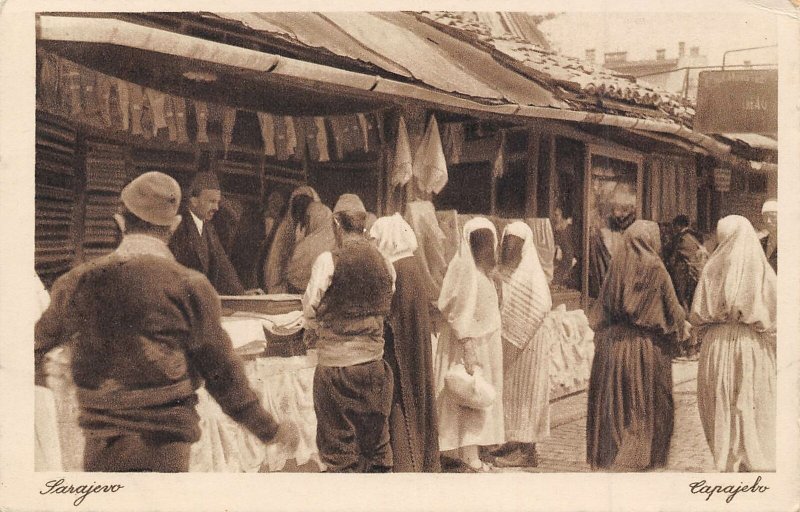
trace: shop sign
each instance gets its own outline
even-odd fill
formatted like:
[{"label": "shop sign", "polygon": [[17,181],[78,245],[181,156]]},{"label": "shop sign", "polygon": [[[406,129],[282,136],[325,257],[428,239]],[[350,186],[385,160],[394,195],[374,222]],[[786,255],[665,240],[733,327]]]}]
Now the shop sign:
[{"label": "shop sign", "polygon": [[732,174],[731,169],[721,168],[715,168],[713,173],[714,185],[714,190],[720,192],[729,192],[731,188]]}]

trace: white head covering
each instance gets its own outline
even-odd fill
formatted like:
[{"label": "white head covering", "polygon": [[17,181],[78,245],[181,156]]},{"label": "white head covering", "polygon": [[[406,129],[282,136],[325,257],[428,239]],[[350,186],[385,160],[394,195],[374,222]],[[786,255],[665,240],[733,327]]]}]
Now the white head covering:
[{"label": "white head covering", "polygon": [[379,218],[375,221],[370,230],[370,236],[376,239],[378,248],[384,256],[386,258],[393,263],[398,260],[412,256],[416,250],[418,245],[415,234],[411,227],[398,212],[393,215]]},{"label": "white head covering", "polygon": [[497,240],[496,229],[493,223],[483,217],[477,217],[468,221],[464,226],[458,253],[454,256],[447,269],[438,301],[438,308],[445,316],[449,324],[459,339],[470,337],[477,338],[500,328],[499,310],[495,304],[496,315],[489,317],[489,321],[476,321],[477,308],[491,306],[486,304],[478,304],[477,298],[478,290],[478,276],[480,272],[474,260],[470,244],[470,237],[471,233],[480,229],[488,229],[492,232],[495,251],[497,246]]},{"label": "white head covering", "polygon": [[763,203],[762,210],[762,215],[763,213],[772,212],[777,212],[778,210],[778,204],[777,200],[773,199],[769,199]]},{"label": "white head covering", "polygon": [[501,309],[502,337],[518,348],[523,348],[533,337],[542,321],[553,305],[546,276],[541,265],[533,239],[532,229],[525,222],[517,221],[505,226],[503,238],[512,234],[523,240],[522,255],[518,266],[503,283],[503,301]]},{"label": "white head covering", "polygon": [[717,231],[718,245],[703,269],[695,294],[689,322],[696,325],[727,322],[736,322],[749,325],[761,332],[767,331],[772,332],[776,329],[776,303],[777,299],[776,274],[766,259],[756,233],[748,220],[742,216],[732,215],[719,220]]}]

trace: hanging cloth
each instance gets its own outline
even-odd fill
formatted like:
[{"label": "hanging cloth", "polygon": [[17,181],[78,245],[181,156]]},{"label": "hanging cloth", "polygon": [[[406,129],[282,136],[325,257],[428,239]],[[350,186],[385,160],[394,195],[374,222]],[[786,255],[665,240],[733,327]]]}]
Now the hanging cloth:
[{"label": "hanging cloth", "polygon": [[359,124],[363,142],[363,146],[364,152],[369,152],[369,128],[367,120],[365,114],[359,113],[357,117]]},{"label": "hanging cloth", "polygon": [[102,74],[97,74],[96,87],[96,95],[99,103],[98,106],[99,119],[103,127],[108,128],[112,126],[111,105],[111,80],[109,76]]},{"label": "hanging cloth", "polygon": [[343,160],[345,152],[347,129],[346,122],[342,116],[333,116],[327,119],[330,123],[332,128],[331,132],[333,136],[337,160]]},{"label": "hanging cloth", "polygon": [[130,100],[130,116],[131,132],[132,134],[141,136],[143,133],[142,119],[143,115],[143,104],[144,100],[142,88],[136,84],[130,84],[128,88]]},{"label": "hanging cloth", "polygon": [[504,156],[505,148],[505,130],[501,130],[499,133],[499,138],[498,151],[493,164],[492,174],[494,178],[500,178],[504,175],[505,171],[505,160]]},{"label": "hanging cloth", "polygon": [[226,154],[232,141],[233,132],[236,120],[237,111],[233,108],[225,106],[223,107],[222,118],[222,138],[224,150]]},{"label": "hanging cloth", "polygon": [[414,158],[412,169],[413,174],[416,179],[418,186],[423,192],[438,194],[446,184],[448,180],[447,168],[436,118],[432,115]]},{"label": "hanging cloth", "polygon": [[195,111],[197,127],[197,142],[205,143],[209,143],[208,132],[208,106],[206,103],[197,101],[195,104]]},{"label": "hanging cloth", "polygon": [[284,121],[286,129],[286,139],[287,151],[288,155],[295,155],[297,146],[297,135],[293,118],[290,116],[284,116]]},{"label": "hanging cloth", "polygon": [[47,53],[40,54],[41,66],[39,69],[39,78],[37,86],[37,105],[46,110],[52,112],[58,112],[57,103],[59,95],[59,64],[55,56]]},{"label": "hanging cloth", "polygon": [[153,120],[152,134],[155,138],[158,134],[159,130],[167,128],[167,123],[165,115],[165,108],[166,94],[152,89],[146,89],[147,98],[150,104]]},{"label": "hanging cloth", "polygon": [[177,133],[176,116],[175,112],[174,99],[176,99],[169,95],[165,99],[164,114],[167,126],[169,140],[173,142],[177,141],[178,136]]},{"label": "hanging cloth", "polygon": [[276,155],[279,160],[288,160],[289,156],[288,150],[287,133],[287,129],[285,119],[283,116],[274,116],[275,134]]},{"label": "hanging cloth", "polygon": [[396,144],[390,178],[391,184],[396,187],[403,186],[409,182],[413,173],[413,162],[407,129],[404,117],[401,115],[399,119],[396,140]]},{"label": "hanging cloth", "polygon": [[314,122],[317,128],[316,133],[316,145],[319,156],[319,162],[326,162],[330,160],[328,148],[328,143],[327,130],[324,118],[320,117],[315,117]]},{"label": "hanging cloth", "polygon": [[272,156],[276,155],[274,119],[270,114],[259,112],[257,114],[259,121],[264,147],[264,153],[267,155]]},{"label": "hanging cloth", "polygon": [[186,122],[187,122],[186,101],[183,97],[173,97],[172,102],[177,135],[177,142],[183,144],[188,143],[189,141]]},{"label": "hanging cloth", "polygon": [[443,139],[443,143],[446,161],[452,164],[456,164],[460,163],[463,148],[464,132],[463,124],[459,123],[450,123],[444,125]]},{"label": "hanging cloth", "polygon": [[308,158],[313,161],[319,161],[319,153],[316,142],[317,134],[317,126],[312,118],[306,117],[301,117],[296,119],[296,123],[297,129],[303,133],[302,137]]},{"label": "hanging cloth", "polygon": [[131,114],[130,111],[131,106],[130,99],[129,84],[123,80],[115,79],[119,109],[120,119],[122,130],[128,131],[130,127]]}]

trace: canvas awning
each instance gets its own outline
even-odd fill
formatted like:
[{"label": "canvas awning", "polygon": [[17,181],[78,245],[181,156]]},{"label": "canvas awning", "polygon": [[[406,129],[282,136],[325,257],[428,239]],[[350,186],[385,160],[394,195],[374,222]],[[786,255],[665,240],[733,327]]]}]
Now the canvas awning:
[{"label": "canvas awning", "polygon": [[[191,90],[203,95],[224,94],[235,106],[279,113],[294,113],[298,115],[324,115],[351,110],[364,110],[391,101],[414,100],[431,108],[486,117],[504,118],[519,123],[534,123],[543,118],[670,134],[698,145],[715,154],[727,154],[732,150],[729,146],[677,123],[574,110],[557,106],[514,102],[506,98],[515,97],[519,90],[510,88],[503,93],[504,100],[465,96],[460,90],[447,92],[423,83],[411,83],[253,50],[116,19],[78,16],[39,15],[38,38],[43,45],[68,57],[100,71],[138,81],[152,80],[151,86],[173,92]],[[220,74],[221,79],[205,83],[186,84],[186,71],[199,70]],[[463,89],[486,95],[486,85],[493,76],[487,71],[481,80]],[[477,67],[480,62],[461,56],[457,62],[448,64],[450,69],[463,61],[467,68]],[[393,58],[402,61],[404,67],[411,62],[394,53]],[[529,88],[541,87],[523,77]],[[505,81],[512,83],[511,75],[505,74]]]},{"label": "canvas awning", "polygon": [[773,138],[756,133],[720,133],[719,136],[732,142],[737,143],[742,143],[753,148],[778,152],[778,142]]}]

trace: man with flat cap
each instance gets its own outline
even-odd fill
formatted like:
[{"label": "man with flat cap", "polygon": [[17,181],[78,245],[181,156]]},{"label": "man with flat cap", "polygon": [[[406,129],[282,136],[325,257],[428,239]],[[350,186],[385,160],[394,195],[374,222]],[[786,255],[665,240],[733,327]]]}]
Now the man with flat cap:
[{"label": "man with flat cap", "polygon": [[394,267],[365,236],[365,224],[367,213],[361,200],[355,194],[343,194],[333,209],[333,218],[336,248],[319,255],[313,265],[309,282],[302,300],[307,329],[315,331],[318,362],[314,376],[313,393],[317,424],[317,442],[319,453],[329,472],[389,472],[393,465],[388,424],[393,395],[393,377],[388,365],[383,361],[384,341],[384,317],[389,313],[394,287]]},{"label": "man with flat cap", "polygon": [[178,262],[207,276],[209,280],[220,295],[243,295],[245,290],[216,232],[210,222],[220,207],[221,193],[218,181],[212,172],[200,172],[195,175],[188,190],[189,196],[185,206],[181,212],[183,217],[168,246]]},{"label": "man with flat cap", "polygon": [[124,236],[116,251],[75,268],[55,281],[51,293],[51,303],[35,326],[35,345],[37,384],[44,384],[43,363],[44,355],[59,344],[73,344],[72,375],[80,408],[79,422],[85,436],[84,470],[92,472],[188,472],[191,445],[200,438],[196,391],[202,383],[224,411],[264,442],[297,443],[296,426],[277,423],[263,407],[248,382],[240,360],[220,323],[221,307],[215,290],[205,276],[176,262],[166,243],[182,218],[177,214],[182,192],[176,181],[164,174],[150,171],[132,181],[120,193],[124,211],[115,217]]},{"label": "man with flat cap", "polygon": [[770,198],[762,205],[762,218],[766,228],[765,232],[761,234],[761,244],[768,261],[777,274],[778,265],[777,233],[778,201],[774,198]]}]

